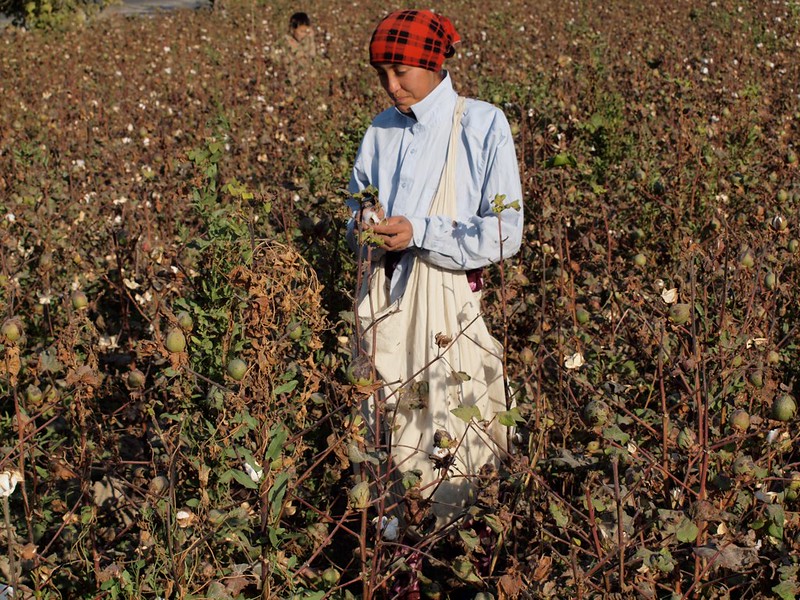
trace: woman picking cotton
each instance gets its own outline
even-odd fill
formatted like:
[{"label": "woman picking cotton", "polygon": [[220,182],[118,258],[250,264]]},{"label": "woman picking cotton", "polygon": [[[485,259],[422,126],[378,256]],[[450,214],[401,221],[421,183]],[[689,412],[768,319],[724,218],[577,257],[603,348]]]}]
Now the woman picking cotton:
[{"label": "woman picking cotton", "polygon": [[377,26],[370,43],[370,62],[394,106],[379,114],[366,132],[357,155],[349,187],[353,216],[347,234],[355,250],[366,238],[373,247],[365,255],[370,259],[359,298],[359,346],[356,359],[369,358],[384,386],[365,409],[371,440],[387,439],[393,480],[415,471],[422,497],[431,499],[433,512],[441,524],[457,516],[475,498],[477,475],[486,464],[496,467],[507,454],[507,429],[498,422],[497,414],[507,410],[502,364],[502,346],[489,334],[480,312],[481,268],[518,252],[522,231],[521,188],[515,150],[508,122],[500,110],[485,102],[459,97],[443,64],[461,38],[448,18],[428,11],[405,10],[391,13]]}]

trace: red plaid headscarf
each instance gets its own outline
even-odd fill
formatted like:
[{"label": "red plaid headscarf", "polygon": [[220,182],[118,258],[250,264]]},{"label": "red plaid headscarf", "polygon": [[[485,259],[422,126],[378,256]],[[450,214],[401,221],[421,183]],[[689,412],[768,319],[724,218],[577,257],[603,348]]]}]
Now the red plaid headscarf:
[{"label": "red plaid headscarf", "polygon": [[461,41],[450,19],[427,10],[403,10],[391,13],[377,26],[370,43],[370,64],[386,63],[407,65],[438,72],[441,68],[445,58],[450,58],[455,52],[453,45]]}]

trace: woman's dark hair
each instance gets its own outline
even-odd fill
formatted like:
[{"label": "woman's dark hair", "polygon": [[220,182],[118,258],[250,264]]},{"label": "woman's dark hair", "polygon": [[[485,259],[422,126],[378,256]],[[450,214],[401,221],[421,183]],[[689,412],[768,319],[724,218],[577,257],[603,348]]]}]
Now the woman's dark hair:
[{"label": "woman's dark hair", "polygon": [[291,16],[290,21],[290,28],[295,29],[301,26],[311,26],[310,18],[308,16],[305,12],[296,12]]}]

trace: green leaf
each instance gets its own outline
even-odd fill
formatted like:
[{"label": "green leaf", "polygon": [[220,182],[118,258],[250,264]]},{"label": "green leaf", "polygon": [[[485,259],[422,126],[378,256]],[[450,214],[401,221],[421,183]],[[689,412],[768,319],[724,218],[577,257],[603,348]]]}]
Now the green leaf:
[{"label": "green leaf", "polygon": [[479,583],[483,580],[475,573],[474,566],[470,560],[466,557],[457,557],[453,562],[451,567],[456,576],[461,580],[467,583]]},{"label": "green leaf", "polygon": [[281,394],[290,392],[294,390],[298,384],[298,380],[292,380],[279,386],[273,390],[273,395],[277,396]]},{"label": "green leaf", "polygon": [[281,542],[278,536],[283,534],[285,531],[285,529],[280,527],[268,527],[268,535],[271,543],[273,547],[278,548]]},{"label": "green leaf", "polygon": [[783,538],[785,519],[785,512],[783,507],[778,504],[769,504],[767,507],[767,511],[770,521],[768,528],[768,534],[780,540]]},{"label": "green leaf", "polygon": [[179,422],[183,422],[185,419],[185,415],[181,414],[161,413],[160,418],[174,421]]},{"label": "green leaf", "polygon": [[630,439],[630,436],[624,432],[616,425],[612,425],[603,429],[602,433],[604,438],[614,441],[623,446],[627,444]]},{"label": "green leaf", "polygon": [[785,521],[785,511],[782,505],[776,504],[767,504],[766,508],[768,517],[775,523],[778,523],[782,525]]},{"label": "green leaf", "polygon": [[408,490],[419,484],[421,480],[421,471],[417,470],[404,471],[402,477],[402,484],[404,489]]},{"label": "green leaf", "polygon": [[699,532],[699,529],[695,523],[687,518],[685,518],[678,527],[675,533],[678,540],[682,542],[692,542],[696,539]]},{"label": "green leaf", "polygon": [[459,535],[461,539],[465,544],[467,548],[471,551],[475,549],[478,545],[480,541],[479,537],[471,531],[459,530]]},{"label": "green leaf", "polygon": [[779,540],[783,539],[783,534],[784,530],[783,525],[779,525],[775,523],[770,523],[767,530],[769,535]]},{"label": "green leaf", "polygon": [[471,376],[465,372],[463,371],[453,371],[453,376],[463,382],[466,382],[471,380]]},{"label": "green leaf", "polygon": [[492,201],[492,210],[495,214],[499,214],[505,210],[510,209],[518,211],[521,210],[521,204],[520,200],[516,200],[506,203],[505,204],[506,194],[497,194]]},{"label": "green leaf", "polygon": [[225,600],[231,597],[224,586],[219,582],[212,582],[206,591],[204,595],[208,600]]},{"label": "green leaf", "polygon": [[94,520],[95,514],[91,507],[85,505],[81,510],[81,523],[84,525],[88,524]]},{"label": "green leaf", "polygon": [[761,467],[756,464],[753,473],[754,478],[759,479],[763,479],[769,475],[769,471],[765,467]]},{"label": "green leaf", "polygon": [[560,153],[548,159],[545,164],[546,169],[554,168],[577,167],[577,161],[574,156],[568,153]]},{"label": "green leaf", "polygon": [[244,472],[236,469],[231,469],[233,470],[229,471],[234,479],[243,486],[249,489],[257,490],[259,486]]},{"label": "green leaf", "polygon": [[590,184],[592,188],[593,193],[599,195],[601,195],[607,192],[606,188],[605,188],[599,184],[593,181]]},{"label": "green leaf", "polygon": [[504,531],[504,527],[502,522],[498,516],[490,513],[486,513],[488,514],[483,515],[483,519],[487,525],[491,528],[494,533],[499,534]]},{"label": "green leaf", "polygon": [[653,555],[651,558],[651,564],[664,573],[669,573],[673,571],[676,565],[674,560],[671,554],[667,548],[662,548],[657,555]]},{"label": "green leaf", "polygon": [[273,485],[270,489],[268,495],[268,500],[271,505],[271,514],[273,521],[277,518],[280,512],[283,499],[288,488],[288,482],[290,478],[290,474],[284,472],[277,476]]},{"label": "green leaf", "polygon": [[551,502],[549,505],[549,511],[555,520],[557,525],[560,527],[564,527],[568,524],[569,520],[568,516],[561,508],[557,503]]},{"label": "green leaf", "polygon": [[350,442],[348,445],[348,457],[351,462],[355,464],[359,464],[364,462],[368,462],[375,465],[379,465],[380,461],[375,457],[365,452],[361,451],[356,442]]},{"label": "green leaf", "polygon": [[274,431],[273,436],[265,456],[267,462],[271,462],[277,459],[281,454],[285,442],[288,437],[288,433],[284,428],[280,428]]},{"label": "green leaf", "polygon": [[469,423],[472,418],[479,420],[482,418],[478,407],[474,405],[469,406],[461,404],[456,408],[451,410],[451,413],[466,423]]},{"label": "green leaf", "polygon": [[780,583],[772,588],[772,591],[776,594],[783,600],[796,600],[796,594],[800,591],[800,587],[796,582],[787,580]]},{"label": "green leaf", "polygon": [[499,423],[507,427],[512,427],[519,423],[524,422],[524,418],[520,415],[517,406],[509,410],[498,412],[497,415]]}]

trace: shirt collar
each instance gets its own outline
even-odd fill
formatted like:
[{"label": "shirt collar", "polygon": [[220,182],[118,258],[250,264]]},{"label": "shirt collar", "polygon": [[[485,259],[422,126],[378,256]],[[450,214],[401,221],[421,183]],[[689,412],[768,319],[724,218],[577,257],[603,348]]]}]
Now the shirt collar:
[{"label": "shirt collar", "polygon": [[402,115],[423,124],[430,122],[443,112],[447,115],[451,117],[457,94],[455,93],[449,73],[445,69],[445,77],[425,98],[411,106],[411,110],[413,114],[409,115],[398,111]]}]

